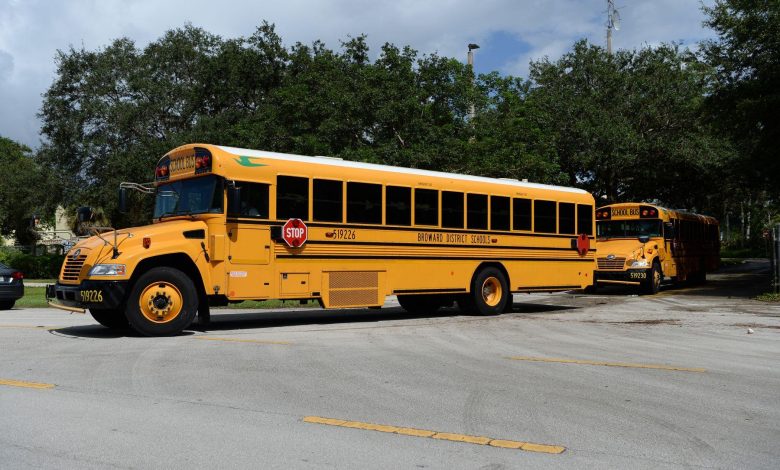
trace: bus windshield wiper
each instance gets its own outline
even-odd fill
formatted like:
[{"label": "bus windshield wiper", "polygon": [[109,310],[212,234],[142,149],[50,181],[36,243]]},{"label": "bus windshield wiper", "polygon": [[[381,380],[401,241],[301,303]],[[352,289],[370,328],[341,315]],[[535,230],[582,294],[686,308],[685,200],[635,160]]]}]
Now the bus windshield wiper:
[{"label": "bus windshield wiper", "polygon": [[195,214],[191,211],[187,210],[189,211],[177,212],[166,212],[162,214],[158,217],[158,221],[162,221],[164,217],[188,216],[194,218]]}]

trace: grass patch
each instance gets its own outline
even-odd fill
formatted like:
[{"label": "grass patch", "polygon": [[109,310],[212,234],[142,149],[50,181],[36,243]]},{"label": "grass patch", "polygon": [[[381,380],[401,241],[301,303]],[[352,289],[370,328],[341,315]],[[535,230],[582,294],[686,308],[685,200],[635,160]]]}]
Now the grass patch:
[{"label": "grass patch", "polygon": [[47,307],[48,305],[45,296],[45,287],[33,287],[25,286],[24,291],[24,296],[16,301],[15,307],[23,307],[32,308]]},{"label": "grass patch", "polygon": [[769,302],[780,302],[780,293],[765,293],[756,297],[755,299],[760,301]]}]

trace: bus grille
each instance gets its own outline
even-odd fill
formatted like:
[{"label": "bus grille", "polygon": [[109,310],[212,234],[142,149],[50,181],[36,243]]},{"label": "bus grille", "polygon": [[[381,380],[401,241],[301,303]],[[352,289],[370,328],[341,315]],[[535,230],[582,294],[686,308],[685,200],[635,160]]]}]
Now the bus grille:
[{"label": "bus grille", "polygon": [[605,258],[598,258],[597,262],[599,270],[622,270],[624,266],[625,262],[625,258],[619,258],[609,259]]},{"label": "bus grille", "polygon": [[78,281],[81,270],[88,255],[81,255],[74,259],[70,256],[66,257],[65,264],[62,273],[62,281]]}]

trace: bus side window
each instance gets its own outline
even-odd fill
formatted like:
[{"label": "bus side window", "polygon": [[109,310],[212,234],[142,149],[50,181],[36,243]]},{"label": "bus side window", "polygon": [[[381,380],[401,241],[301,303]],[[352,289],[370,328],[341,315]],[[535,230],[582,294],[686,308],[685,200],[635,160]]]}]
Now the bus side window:
[{"label": "bus side window", "polygon": [[276,208],[277,213],[276,218],[281,220],[293,218],[299,218],[304,220],[308,220],[309,190],[308,178],[284,176],[277,176],[277,183]]},{"label": "bus side window", "polygon": [[386,186],[386,224],[392,225],[411,226],[411,188],[394,186]]},{"label": "bus side window", "polygon": [[347,182],[347,222],[352,223],[382,224],[382,185],[376,184],[353,182]]},{"label": "bus side window", "polygon": [[[235,182],[240,189],[240,213],[228,213],[229,216],[251,217],[261,219],[269,219],[269,185],[261,183]],[[228,208],[234,207],[229,200]],[[228,198],[232,197],[232,193],[228,192]]]},{"label": "bus side window", "polygon": [[488,212],[487,208],[488,200],[488,195],[472,194],[467,194],[467,229],[477,229],[486,230],[488,227]]},{"label": "bus side window", "polygon": [[464,229],[464,193],[460,192],[442,191],[442,227]]},{"label": "bus side window", "polygon": [[559,233],[564,234],[575,234],[575,203],[568,203],[560,202],[558,209],[559,221],[558,219],[559,229]]},{"label": "bus side window", "polygon": [[555,201],[534,200],[534,231],[538,233],[556,233],[556,224],[557,218]]},{"label": "bus side window", "polygon": [[343,222],[343,182],[333,180],[313,179],[313,213],[312,217],[314,221]]},{"label": "bus side window", "polygon": [[665,222],[664,225],[664,239],[666,240],[670,240],[674,239],[674,224],[671,222]]},{"label": "bus side window", "polygon": [[582,234],[593,235],[593,221],[594,219],[593,206],[589,205],[577,204],[577,234]]},{"label": "bus side window", "polygon": [[519,230],[532,231],[532,221],[531,200],[523,198],[515,198],[513,201],[513,230]]},{"label": "bus side window", "polygon": [[438,226],[439,221],[438,206],[438,190],[415,188],[415,208],[414,213],[415,215],[414,224],[417,225]]},{"label": "bus side window", "polygon": [[510,197],[494,196],[490,197],[491,230],[495,230],[508,231],[510,227]]}]

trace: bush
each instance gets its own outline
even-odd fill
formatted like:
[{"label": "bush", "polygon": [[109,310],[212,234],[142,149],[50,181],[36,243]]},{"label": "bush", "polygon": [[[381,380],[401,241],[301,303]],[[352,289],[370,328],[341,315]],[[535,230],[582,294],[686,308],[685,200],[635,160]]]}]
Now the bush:
[{"label": "bush", "polygon": [[64,259],[64,255],[55,255],[49,254],[37,256],[20,252],[14,249],[0,249],[0,262],[23,272],[26,278],[38,278],[42,279],[57,278]]}]

